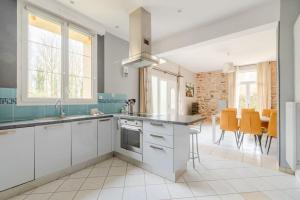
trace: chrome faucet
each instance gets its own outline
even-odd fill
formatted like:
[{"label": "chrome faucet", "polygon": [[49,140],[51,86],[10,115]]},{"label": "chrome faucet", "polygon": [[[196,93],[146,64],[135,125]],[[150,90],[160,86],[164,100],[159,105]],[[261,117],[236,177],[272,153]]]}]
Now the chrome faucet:
[{"label": "chrome faucet", "polygon": [[55,107],[57,110],[59,106],[60,115],[58,116],[61,118],[65,117],[65,114],[63,108],[63,104],[62,99],[58,99],[56,102]]}]

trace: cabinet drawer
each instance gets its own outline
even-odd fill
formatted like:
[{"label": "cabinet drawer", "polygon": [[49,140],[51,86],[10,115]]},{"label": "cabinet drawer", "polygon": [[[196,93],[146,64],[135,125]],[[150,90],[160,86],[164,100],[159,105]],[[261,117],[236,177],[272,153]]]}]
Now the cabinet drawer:
[{"label": "cabinet drawer", "polygon": [[173,135],[173,124],[166,123],[153,121],[144,121],[143,124],[143,129],[144,131],[148,131],[152,132],[165,134],[169,135]]},{"label": "cabinet drawer", "polygon": [[168,172],[173,171],[173,149],[168,148],[146,142],[144,142],[143,153],[143,162],[151,166],[152,168],[157,169],[160,171],[163,171]]},{"label": "cabinet drawer", "polygon": [[173,136],[159,133],[155,133],[146,131],[144,131],[144,141],[146,142],[155,144],[166,147],[173,148]]}]

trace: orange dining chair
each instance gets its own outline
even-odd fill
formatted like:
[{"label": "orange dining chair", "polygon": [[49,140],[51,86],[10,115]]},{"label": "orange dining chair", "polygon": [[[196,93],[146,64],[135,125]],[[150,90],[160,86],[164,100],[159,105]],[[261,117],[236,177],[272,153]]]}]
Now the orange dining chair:
[{"label": "orange dining chair", "polygon": [[267,144],[269,139],[268,151],[267,149],[267,154],[269,154],[269,151],[271,146],[272,138],[277,138],[277,113],[278,112],[275,111],[271,112],[268,128],[267,133],[267,135],[268,133],[266,142]]},{"label": "orange dining chair", "polygon": [[258,141],[259,142],[261,153],[263,153],[261,142],[262,138],[262,130],[260,117],[259,112],[253,111],[249,111],[247,112],[242,112],[242,116],[240,122],[240,126],[241,138],[239,146],[239,148],[242,146],[245,133],[246,134],[250,134],[254,135],[256,146]]},{"label": "orange dining chair", "polygon": [[236,111],[232,110],[223,109],[225,110],[221,111],[220,120],[220,127],[222,131],[221,135],[219,139],[218,144],[220,144],[222,139],[224,139],[224,135],[226,131],[233,132],[234,132],[235,136],[235,138],[237,146],[238,148],[238,131],[239,129],[238,124],[238,120],[236,116]]},{"label": "orange dining chair", "polygon": [[262,114],[262,116],[269,117],[270,117],[271,109],[263,109]]}]

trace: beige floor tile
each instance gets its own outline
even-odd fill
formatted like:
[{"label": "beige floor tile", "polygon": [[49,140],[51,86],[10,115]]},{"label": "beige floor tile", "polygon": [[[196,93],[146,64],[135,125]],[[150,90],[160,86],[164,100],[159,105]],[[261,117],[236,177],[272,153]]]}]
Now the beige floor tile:
[{"label": "beige floor tile", "polygon": [[32,194],[49,193],[53,193],[54,192],[63,184],[64,180],[58,180],[54,181],[45,185],[41,186],[37,188],[32,191]]},{"label": "beige floor tile", "polygon": [[86,168],[88,169],[84,169],[72,174],[69,178],[84,178],[88,177],[88,176],[90,173],[92,169],[93,168]]},{"label": "beige floor tile", "polygon": [[85,179],[84,183],[81,186],[80,190],[94,190],[101,189],[104,183],[105,179],[105,177],[93,177]]},{"label": "beige floor tile", "polygon": [[244,199],[247,200],[272,200],[263,193],[261,192],[253,192],[251,193],[241,193],[241,197],[242,195]]},{"label": "beige floor tile", "polygon": [[123,198],[123,188],[106,188],[108,189],[104,189],[100,192],[99,199],[97,200],[122,200]]},{"label": "beige floor tile", "polygon": [[50,193],[46,193],[48,194],[32,194],[26,197],[25,200],[48,200],[52,194]]},{"label": "beige floor tile", "polygon": [[85,179],[84,178],[81,178],[77,179],[69,179],[64,182],[57,190],[57,192],[70,191],[75,191],[79,190]]},{"label": "beige floor tile", "polygon": [[109,188],[120,187],[124,187],[125,177],[126,176],[109,176],[111,177],[107,177],[104,184],[103,188]]},{"label": "beige floor tile", "polygon": [[144,186],[139,186],[135,187],[130,187],[124,188],[123,199],[124,200],[146,200],[146,190]]},{"label": "beige floor tile", "polygon": [[147,185],[146,188],[147,200],[153,200],[166,199],[170,199],[170,195],[168,191],[167,185],[165,184],[161,184],[163,185]]},{"label": "beige floor tile", "polygon": [[194,196],[198,197],[203,196],[207,196],[216,195],[216,193],[212,188],[207,182],[189,182],[188,185]]},{"label": "beige floor tile", "polygon": [[72,191],[70,192],[59,192],[55,193],[51,196],[50,200],[73,200],[74,196],[76,195],[77,191]]},{"label": "beige floor tile", "polygon": [[145,184],[145,176],[143,175],[126,175],[125,182],[125,187],[136,186],[144,186]]},{"label": "beige floor tile", "polygon": [[79,191],[76,195],[74,199],[75,200],[97,200],[100,192],[100,190],[88,190],[84,191]]},{"label": "beige floor tile", "polygon": [[126,175],[126,172],[127,168],[125,167],[111,167],[109,171],[108,176],[121,176]]},{"label": "beige floor tile", "polygon": [[23,200],[28,196],[26,195],[21,195],[8,199],[11,200]]},{"label": "beige floor tile", "polygon": [[182,183],[175,183],[173,184],[167,184],[168,189],[171,196],[171,198],[184,198],[193,197],[193,194],[187,185],[188,184]]},{"label": "beige floor tile", "polygon": [[98,168],[93,168],[90,173],[89,176],[90,177],[100,177],[98,176],[102,177],[104,176],[104,177],[108,175],[109,171],[109,167],[100,167]]}]

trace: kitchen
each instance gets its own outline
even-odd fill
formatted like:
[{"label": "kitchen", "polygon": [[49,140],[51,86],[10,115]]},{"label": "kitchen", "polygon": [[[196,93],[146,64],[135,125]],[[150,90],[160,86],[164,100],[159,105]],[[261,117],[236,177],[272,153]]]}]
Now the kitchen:
[{"label": "kitchen", "polygon": [[[259,190],[241,190],[235,182],[234,177],[224,178],[228,165],[230,170],[239,172],[239,181],[246,184],[246,170],[255,171],[255,178],[259,179],[261,173],[270,172],[264,180],[272,191],[265,190],[257,195],[272,197],[275,193],[276,187],[269,182],[276,176],[293,185],[282,189],[282,195],[293,186],[298,187],[295,177],[229,160],[224,160],[204,153],[199,145],[197,136],[201,131],[201,125],[206,118],[201,114],[190,115],[195,97],[196,78],[193,73],[182,66],[160,57],[161,53],[151,54],[168,45],[157,45],[157,33],[154,29],[153,17],[157,23],[157,13],[136,4],[126,11],[126,17],[120,12],[119,18],[127,18],[129,23],[102,25],[102,19],[85,15],[86,4],[82,1],[6,0],[0,3],[0,23],[6,27],[0,33],[6,39],[1,39],[0,104],[0,199],[83,199],[87,200],[124,199],[180,199],[184,198],[251,199],[247,193]],[[174,16],[184,15],[184,9],[173,9]],[[123,30],[127,30],[129,40],[121,34]],[[100,9],[99,2],[91,1],[89,6],[94,4]],[[262,2],[258,1],[248,8],[253,8]],[[108,18],[111,13],[100,15]],[[106,3],[108,9],[113,4]]]}]

